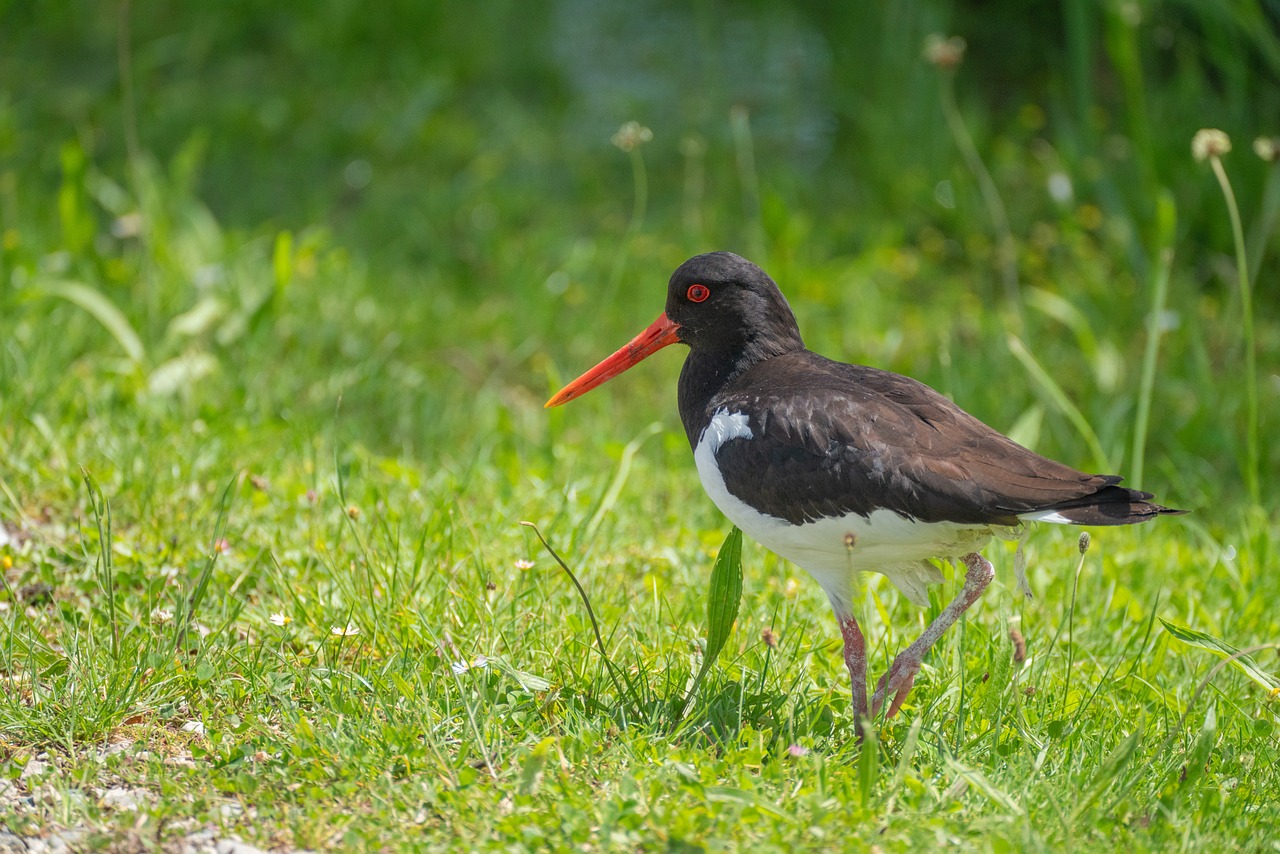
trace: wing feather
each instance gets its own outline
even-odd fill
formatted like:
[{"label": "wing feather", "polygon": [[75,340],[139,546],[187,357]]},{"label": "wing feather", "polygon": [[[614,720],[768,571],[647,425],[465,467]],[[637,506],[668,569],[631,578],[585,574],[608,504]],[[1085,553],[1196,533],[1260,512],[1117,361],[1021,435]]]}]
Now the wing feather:
[{"label": "wing feather", "polygon": [[795,524],[853,512],[865,516],[882,507],[921,521],[1013,525],[1019,515],[1059,507],[1087,507],[1095,494],[1114,503],[1142,500],[1150,495],[1116,487],[1113,496],[1104,492],[1122,478],[1084,473],[1029,451],[966,413],[945,397],[911,378],[867,367],[841,364],[805,351],[763,361],[735,379],[710,401],[710,409],[748,412],[753,438],[727,441],[716,453],[729,492],[766,512]]}]

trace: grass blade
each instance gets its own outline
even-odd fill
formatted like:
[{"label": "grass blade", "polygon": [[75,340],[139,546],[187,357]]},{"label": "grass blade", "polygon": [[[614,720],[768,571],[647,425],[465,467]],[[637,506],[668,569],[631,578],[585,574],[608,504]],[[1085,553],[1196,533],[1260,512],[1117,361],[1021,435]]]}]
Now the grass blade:
[{"label": "grass blade", "polygon": [[1168,633],[1182,642],[1214,653],[1239,670],[1272,695],[1280,694],[1280,680],[1260,668],[1246,652],[1208,634],[1197,630],[1171,623],[1161,618],[1160,621]]},{"label": "grass blade", "polygon": [[126,317],[114,303],[99,291],[79,282],[56,281],[45,284],[43,291],[49,295],[62,298],[81,308],[95,318],[112,336],[134,363],[139,364],[145,360],[145,350],[142,341]]},{"label": "grass blade", "polygon": [[708,636],[704,667],[717,658],[728,638],[739,611],[742,589],[742,532],[734,526],[722,546],[713,569],[708,606]]},{"label": "grass blade", "polygon": [[1025,810],[1014,797],[997,786],[981,771],[949,758],[945,761],[948,766],[956,775],[958,785],[962,781],[964,785],[971,786],[984,796],[992,804],[1006,813],[1017,816],[1025,815]]},{"label": "grass blade", "polygon": [[732,803],[748,807],[753,807],[763,812],[790,823],[796,820],[791,814],[783,810],[775,803],[766,797],[759,794],[736,787],[726,786],[709,786],[704,789],[706,799],[711,802]]},{"label": "grass blade", "polygon": [[1121,772],[1134,755],[1141,741],[1142,729],[1141,725],[1118,744],[1102,765],[1083,794],[1072,813],[1071,822],[1076,822],[1106,791],[1118,778]]},{"label": "grass blade", "polygon": [[1034,357],[1021,339],[1010,333],[1007,337],[1009,350],[1023,365],[1032,379],[1040,386],[1055,405],[1071,422],[1079,434],[1089,446],[1099,470],[1108,470],[1112,468],[1107,460],[1107,456],[1097,435],[1084,416],[1069,398],[1052,376]]},{"label": "grass blade", "polygon": [[640,434],[625,446],[614,477],[587,525],[585,537],[588,541],[594,537],[604,519],[610,514],[629,477],[635,456],[648,439],[662,432],[662,424],[655,422],[646,427]]},{"label": "grass blade", "polygon": [[1157,261],[1152,283],[1152,302],[1147,318],[1146,340],[1135,419],[1130,480],[1140,489],[1144,481],[1144,468],[1148,426],[1162,329],[1161,324],[1165,306],[1174,253],[1173,244],[1176,234],[1176,207],[1171,193],[1165,187],[1157,198],[1157,224],[1156,255]]},{"label": "grass blade", "polygon": [[682,705],[677,720],[682,717],[692,699],[696,694],[706,674],[719,655],[728,639],[739,612],[742,589],[742,532],[735,526],[728,535],[719,552],[712,573],[708,604],[708,630],[706,646],[701,667]]},{"label": "grass blade", "polygon": [[537,526],[533,522],[519,521],[520,525],[532,529],[545,549],[569,577],[583,602],[590,620],[599,650],[608,672],[620,697],[629,697],[634,705],[640,705],[633,691],[624,691],[615,667],[606,649],[589,597],[579,581],[567,564],[549,544]]}]

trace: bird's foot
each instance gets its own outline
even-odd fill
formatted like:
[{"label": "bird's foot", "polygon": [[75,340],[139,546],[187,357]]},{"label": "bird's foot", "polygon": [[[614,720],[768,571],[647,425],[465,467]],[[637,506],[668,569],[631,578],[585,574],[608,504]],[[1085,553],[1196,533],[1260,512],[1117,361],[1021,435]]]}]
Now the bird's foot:
[{"label": "bird's foot", "polygon": [[914,680],[921,668],[922,660],[919,654],[909,648],[898,655],[889,669],[880,679],[871,701],[871,715],[878,715],[887,697],[893,697],[885,717],[892,718],[899,711],[914,684]]}]

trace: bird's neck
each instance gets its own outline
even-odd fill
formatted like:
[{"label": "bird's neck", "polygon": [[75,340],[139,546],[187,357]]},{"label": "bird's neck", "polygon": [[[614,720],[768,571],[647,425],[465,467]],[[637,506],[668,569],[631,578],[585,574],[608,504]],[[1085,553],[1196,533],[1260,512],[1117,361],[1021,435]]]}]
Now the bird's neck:
[{"label": "bird's neck", "polygon": [[715,398],[745,372],[767,360],[792,352],[805,350],[797,331],[793,337],[755,340],[728,351],[695,349],[691,350],[682,368],[678,388],[678,407],[690,446],[695,448],[713,413],[712,409]]}]

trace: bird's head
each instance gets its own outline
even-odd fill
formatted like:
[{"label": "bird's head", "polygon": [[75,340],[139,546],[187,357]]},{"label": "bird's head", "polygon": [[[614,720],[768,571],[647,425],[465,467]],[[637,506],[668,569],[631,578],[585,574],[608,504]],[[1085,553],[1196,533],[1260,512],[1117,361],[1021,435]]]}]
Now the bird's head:
[{"label": "bird's head", "polygon": [[549,407],[560,405],[610,380],[669,344],[684,343],[696,353],[719,354],[726,358],[756,360],[803,348],[793,312],[772,279],[758,266],[736,254],[722,251],[698,255],[681,264],[670,278],[665,311],[650,326],[622,348],[565,387],[545,404]]}]

